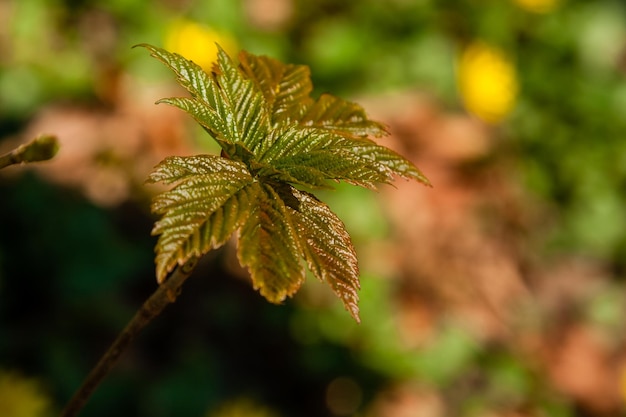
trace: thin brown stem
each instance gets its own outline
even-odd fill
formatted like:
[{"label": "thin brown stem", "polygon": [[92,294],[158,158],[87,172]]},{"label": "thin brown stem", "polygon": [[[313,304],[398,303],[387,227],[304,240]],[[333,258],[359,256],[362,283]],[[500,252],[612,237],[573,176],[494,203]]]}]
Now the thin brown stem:
[{"label": "thin brown stem", "polygon": [[176,268],[170,277],[161,284],[153,294],[149,297],[108,349],[88,375],[74,395],[66,405],[60,417],[74,417],[81,411],[92,394],[103,379],[112,369],[122,354],[142,329],[164,309],[168,304],[173,303],[180,292],[182,285],[191,274],[197,263],[197,259],[193,258],[185,264]]},{"label": "thin brown stem", "polygon": [[13,152],[9,152],[0,156],[0,169],[18,163],[15,158],[15,156]]}]

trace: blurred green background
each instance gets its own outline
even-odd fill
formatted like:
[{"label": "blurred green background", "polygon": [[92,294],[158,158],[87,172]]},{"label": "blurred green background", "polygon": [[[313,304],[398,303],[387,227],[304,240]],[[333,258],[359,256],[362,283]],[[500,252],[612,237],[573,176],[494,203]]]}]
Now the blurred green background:
[{"label": "blurred green background", "polygon": [[311,67],[315,93],[328,92],[361,103],[372,117],[388,124],[392,137],[380,140],[414,161],[435,184],[432,189],[401,181],[376,193],[343,185],[319,195],[344,220],[357,248],[362,269],[361,324],[357,326],[326,287],[310,278],[297,296],[280,306],[270,305],[255,292],[229,245],[206,256],[177,301],[144,331],[80,415],[237,417],[300,416],[434,417],[441,416],[626,416],[626,191],[626,5],[620,0],[342,0],[156,0],[0,0],[0,153],[42,133],[58,134],[62,146],[55,160],[30,167],[11,167],[0,172],[0,415],[8,417],[55,416],[128,319],[155,288],[149,199],[156,189],[142,185],[150,169],[166,155],[214,152],[216,147],[180,111],[152,104],[159,98],[180,93],[170,73],[133,44],[145,42],[174,49],[208,67],[217,41],[234,56],[239,48]]}]

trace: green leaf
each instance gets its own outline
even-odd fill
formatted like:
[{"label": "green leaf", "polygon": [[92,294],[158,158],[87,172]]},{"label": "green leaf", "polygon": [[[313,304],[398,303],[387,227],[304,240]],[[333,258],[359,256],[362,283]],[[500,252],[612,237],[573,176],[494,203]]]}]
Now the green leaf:
[{"label": "green leaf", "polygon": [[380,123],[370,120],[362,107],[355,103],[349,102],[328,94],[323,94],[317,101],[313,102],[309,105],[300,121],[305,126],[310,126],[329,130],[341,135],[361,137],[373,136],[377,137],[386,136],[388,133],[385,127]]},{"label": "green leaf", "polygon": [[344,154],[338,151],[333,152],[328,149],[320,149],[304,154],[289,156],[276,161],[273,165],[275,169],[296,180],[298,184],[306,185],[313,188],[323,188],[328,185],[328,180],[343,180],[351,184],[373,189],[376,183],[387,182],[388,175],[383,168],[365,166],[358,158],[351,154]]},{"label": "green leaf", "polygon": [[411,163],[390,149],[383,147],[368,139],[347,138],[322,129],[306,128],[294,125],[274,130],[270,136],[272,140],[266,141],[272,145],[259,156],[259,160],[295,179],[297,183],[316,188],[324,187],[327,180],[344,181],[369,188],[375,188],[375,183],[391,183],[394,174],[413,179],[429,184],[425,176]]},{"label": "green leaf", "polygon": [[238,256],[241,264],[249,269],[254,287],[270,302],[279,303],[296,292],[302,284],[305,277],[304,268],[300,261],[300,248],[298,242],[297,231],[293,224],[286,205],[272,185],[265,183],[261,183],[256,203],[246,222],[241,229],[238,246]]},{"label": "green leaf", "polygon": [[230,138],[232,142],[241,142],[252,151],[262,143],[270,128],[270,120],[264,102],[263,96],[252,81],[247,78],[234,64],[225,52],[219,47],[216,69],[218,73],[214,76],[220,87],[222,99],[222,111],[232,130]]},{"label": "green leaf", "polygon": [[161,283],[173,268],[224,244],[233,233],[238,231],[238,259],[249,270],[254,287],[271,302],[279,303],[296,292],[305,280],[305,266],[319,279],[328,283],[354,318],[358,321],[358,265],[352,242],[341,220],[315,196],[296,187],[327,188],[334,180],[374,189],[379,183],[390,183],[396,175],[431,185],[425,176],[408,160],[371,140],[370,136],[383,136],[388,133],[382,124],[370,119],[360,105],[326,94],[316,100],[310,97],[312,86],[308,67],[298,65],[285,65],[274,59],[242,52],[237,66],[221,48],[211,74],[206,73],[197,65],[176,54],[148,45],[141,45],[175,73],[179,82],[192,96],[167,98],[159,101],[177,107],[191,115],[222,147],[222,156],[169,157],[157,166],[147,181],[168,183],[174,187],[154,197],[152,211],[161,215],[152,232],[159,236],[156,251],[157,280]]},{"label": "green leaf", "polygon": [[193,98],[171,98],[159,100],[159,102],[174,105],[189,113],[218,140],[230,143],[239,143],[248,149],[252,150],[261,143],[269,130],[269,119],[261,92],[257,90],[254,83],[240,72],[225,52],[220,48],[218,52],[218,61],[214,73],[210,76],[203,71],[201,67],[179,55],[148,45],[142,44],[138,45],[147,48],[153,56],[160,60],[176,74],[181,85],[190,92]]},{"label": "green leaf", "polygon": [[359,141],[354,141],[345,152],[346,153],[357,155],[363,165],[367,165],[385,170],[387,174],[386,180],[380,182],[390,183],[394,175],[398,175],[407,179],[414,179],[427,186],[431,186],[430,182],[424,174],[412,163],[391,149],[381,146],[370,140],[363,140]]},{"label": "green leaf", "polygon": [[254,199],[253,180],[245,165],[239,162],[211,155],[201,155],[189,157],[169,157],[159,164],[149,178],[151,182],[177,183],[172,189],[160,194],[153,199],[152,212],[163,215],[153,228],[153,234],[160,235],[157,245],[157,280],[162,283],[166,276],[177,264],[181,265],[194,256],[200,256],[209,250],[220,246],[246,219]]},{"label": "green leaf", "polygon": [[208,106],[214,108],[218,107],[216,101],[219,97],[218,86],[212,78],[208,74],[204,72],[200,66],[176,53],[172,53],[160,48],[147,44],[140,44],[135,47],[143,47],[147,49],[151,55],[160,61],[173,71],[177,77],[178,82],[195,98],[202,100]]},{"label": "green leaf", "polygon": [[359,319],[358,299],[359,279],[359,272],[357,258],[349,235],[340,219],[331,211],[329,207],[311,194],[292,188],[293,194],[299,202],[298,209],[290,209],[301,244],[302,255],[306,262],[308,267],[317,278],[328,283],[339,298],[343,301],[344,305],[357,322]]},{"label": "green leaf", "polygon": [[263,94],[270,115],[274,124],[298,120],[305,112],[310,100],[309,96],[313,88],[310,78],[310,71],[308,67],[302,65],[284,64],[274,59],[264,56],[256,56],[243,51],[239,55],[241,68],[246,75],[254,81]]},{"label": "green leaf", "polygon": [[232,130],[228,125],[227,119],[218,113],[215,109],[205,105],[201,101],[191,98],[167,98],[157,101],[158,104],[163,103],[177,107],[191,115],[201,126],[213,136],[223,148],[233,145],[232,136]]},{"label": "green leaf", "polygon": [[182,253],[199,256],[207,252],[224,244],[236,230],[240,228],[247,219],[250,213],[250,209],[256,202],[258,190],[257,183],[250,183],[242,188],[234,194],[212,213],[199,229],[195,230],[193,234],[186,239],[182,249]]},{"label": "green leaf", "polygon": [[309,96],[313,88],[308,67],[300,65],[284,64],[274,59],[264,56],[256,56],[243,51],[239,55],[241,68],[245,74],[256,83],[263,94],[274,123],[289,121],[298,121],[304,126],[315,127],[330,130],[338,134],[361,137],[372,136],[380,137],[388,134],[386,129],[383,125],[368,118],[363,108],[357,104],[346,101],[328,94],[324,94],[317,100],[313,100]]}]

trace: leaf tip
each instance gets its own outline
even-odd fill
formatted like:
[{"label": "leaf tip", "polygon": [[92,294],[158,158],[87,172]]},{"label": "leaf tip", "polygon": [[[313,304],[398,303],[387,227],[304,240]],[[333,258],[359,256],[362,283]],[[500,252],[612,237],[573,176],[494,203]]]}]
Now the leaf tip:
[{"label": "leaf tip", "polygon": [[349,305],[351,306],[346,305],[346,308],[354,320],[355,320],[357,324],[361,324],[361,322],[358,305],[354,304],[355,305]]},{"label": "leaf tip", "polygon": [[433,188],[433,185],[427,177],[419,171],[412,176],[412,178],[413,178],[422,184],[430,188]]},{"label": "leaf tip", "polygon": [[153,45],[146,43],[139,43],[132,46],[131,49],[139,48],[143,48],[148,50],[151,54],[155,54],[158,50],[159,48]]},{"label": "leaf tip", "polygon": [[174,267],[170,267],[168,271],[168,268],[164,265],[157,265],[156,272],[156,278],[157,282],[159,285],[163,283],[165,281],[168,274],[173,268]]}]

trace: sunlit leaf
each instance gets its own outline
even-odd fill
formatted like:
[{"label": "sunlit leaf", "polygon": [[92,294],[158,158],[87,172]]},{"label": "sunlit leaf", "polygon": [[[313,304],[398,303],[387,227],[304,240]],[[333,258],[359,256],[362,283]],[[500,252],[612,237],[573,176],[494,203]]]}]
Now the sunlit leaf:
[{"label": "sunlit leaf", "polygon": [[191,115],[194,119],[220,143],[232,144],[231,137],[232,133],[225,118],[219,114],[217,110],[204,104],[198,100],[186,97],[180,98],[167,98],[159,100],[157,103],[165,103],[177,107]]},{"label": "sunlit leaf", "polygon": [[270,141],[271,145],[264,153],[259,156],[259,160],[272,165],[275,169],[285,172],[299,183],[314,187],[324,187],[326,180],[340,180],[374,189],[376,183],[390,183],[394,174],[429,184],[425,176],[411,163],[393,151],[367,139],[350,139],[322,129],[306,128],[293,125],[283,130],[277,130],[276,138]]},{"label": "sunlit leaf", "polygon": [[256,83],[263,94],[273,122],[278,123],[293,120],[299,120],[306,110],[308,104],[311,100],[309,96],[313,88],[310,78],[310,71],[308,67],[300,65],[284,64],[274,59],[264,56],[256,56],[243,51],[239,55],[241,68],[246,75]]},{"label": "sunlit leaf", "polygon": [[293,189],[293,194],[299,202],[298,209],[291,209],[291,211],[301,244],[302,253],[308,267],[317,278],[328,283],[354,318],[359,321],[358,297],[359,281],[359,272],[356,254],[349,235],[340,219],[332,212],[328,206],[311,194]]},{"label": "sunlit leaf", "polygon": [[328,94],[322,94],[320,98],[309,105],[300,121],[303,125],[316,127],[330,130],[338,133],[362,137],[373,136],[378,137],[388,135],[386,128],[380,123],[370,120],[367,116],[363,108],[357,104],[349,102]]},{"label": "sunlit leaf", "polygon": [[325,94],[316,100],[310,97],[312,86],[308,67],[298,65],[285,65],[274,59],[241,52],[239,66],[218,46],[218,60],[208,74],[197,65],[176,54],[148,45],[142,45],[176,74],[179,82],[192,96],[167,98],[159,101],[177,107],[190,114],[222,147],[222,156],[170,157],[159,164],[149,178],[150,182],[161,182],[174,186],[154,198],[152,210],[162,216],[152,231],[159,237],[156,249],[157,278],[161,283],[173,268],[224,244],[233,233],[237,232],[239,262],[249,270],[254,287],[271,302],[279,303],[296,292],[304,281],[306,267],[319,279],[328,283],[354,318],[358,321],[358,268],[356,255],[349,236],[341,220],[323,203],[311,194],[295,187],[328,188],[334,180],[374,189],[379,183],[390,183],[396,174],[429,185],[428,180],[412,163],[395,152],[378,144],[368,137],[388,134],[383,125],[368,118],[363,108],[356,104]]},{"label": "sunlit leaf", "polygon": [[226,53],[220,47],[216,67],[217,72],[215,78],[219,85],[222,98],[220,113],[228,121],[228,125],[232,128],[231,137],[231,142],[241,142],[252,151],[262,143],[270,128],[269,115],[265,106],[263,96],[252,81],[245,76],[233,63]]},{"label": "sunlit leaf", "polygon": [[240,233],[238,246],[238,254],[240,262],[249,269],[255,289],[259,290],[261,294],[273,303],[279,303],[296,292],[304,281],[304,269],[300,261],[300,254],[298,242],[297,231],[293,225],[284,201],[270,184],[261,184],[256,203]]},{"label": "sunlit leaf", "polygon": [[212,248],[220,246],[241,224],[250,210],[251,201],[255,195],[249,189],[253,179],[243,163],[211,155],[200,155],[189,157],[169,157],[156,167],[148,180],[154,182],[177,183],[172,189],[156,196],[153,201],[152,210],[163,217],[154,224],[153,233],[159,235],[156,260],[158,281],[162,282],[175,265],[182,264],[192,257],[202,255]]},{"label": "sunlit leaf", "polygon": [[236,230],[240,228],[247,219],[254,204],[257,196],[258,188],[255,183],[251,183],[242,188],[234,194],[212,213],[202,225],[187,238],[182,249],[183,253],[187,254],[186,259],[190,255],[199,256],[207,252],[224,244]]},{"label": "sunlit leaf", "polygon": [[218,87],[214,81],[208,74],[204,72],[200,66],[189,60],[175,53],[169,52],[161,48],[146,44],[138,45],[149,50],[150,54],[168,67],[176,74],[178,82],[194,97],[203,100],[205,104],[213,108],[217,107],[215,100],[219,98]]},{"label": "sunlit leaf", "polygon": [[170,53],[162,49],[143,44],[153,55],[167,66],[176,74],[180,84],[190,92],[192,99],[184,98],[173,98],[163,99],[158,102],[170,104],[180,108],[189,113],[213,135],[218,139],[232,143],[239,143],[251,150],[260,144],[269,130],[269,119],[261,92],[256,89],[254,83],[243,75],[235,66],[223,50],[219,48],[215,72],[210,75],[204,72],[201,67],[177,54]]}]

